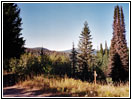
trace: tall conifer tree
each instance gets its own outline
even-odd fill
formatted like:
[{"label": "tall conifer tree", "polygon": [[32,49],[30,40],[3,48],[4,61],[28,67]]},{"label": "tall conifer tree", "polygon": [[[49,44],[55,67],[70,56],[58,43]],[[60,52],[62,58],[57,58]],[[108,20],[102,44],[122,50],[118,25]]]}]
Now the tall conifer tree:
[{"label": "tall conifer tree", "polygon": [[128,55],[127,50],[128,52],[127,45],[125,37],[125,29],[124,16],[123,11],[121,6],[121,11],[118,5],[115,8],[114,15],[113,30],[113,37],[111,41],[110,54],[109,63],[109,67],[107,68],[109,68],[108,72],[110,76],[111,76],[113,81],[124,81],[128,80],[129,74],[129,64]]},{"label": "tall conifer tree", "polygon": [[102,58],[104,53],[103,51],[103,47],[101,42],[100,47],[100,51]]},{"label": "tall conifer tree", "polygon": [[20,8],[16,5],[18,4],[10,3],[4,3],[3,6],[3,53],[4,53],[3,55],[4,59],[8,59],[12,57],[20,57],[20,56],[24,51],[24,46],[25,40],[22,39],[24,38],[19,36],[21,36],[21,32],[22,28],[21,29],[22,21],[21,23],[22,19],[20,17]]},{"label": "tall conifer tree", "polygon": [[108,48],[106,40],[105,42],[105,52],[104,50],[106,56],[107,54],[108,56]]},{"label": "tall conifer tree", "polygon": [[88,78],[89,77],[91,76],[88,76],[88,71],[93,64],[93,59],[94,61],[93,57],[93,53],[94,49],[92,49],[92,43],[91,38],[92,40],[90,33],[89,26],[88,28],[88,24],[86,21],[84,24],[84,28],[81,34],[79,43],[78,47],[79,45],[79,51],[78,58],[79,62],[78,60],[79,64],[79,69],[80,67],[82,77],[84,80]]},{"label": "tall conifer tree", "polygon": [[105,47],[103,59],[103,70],[106,75],[107,73],[108,61],[108,51],[107,42],[105,40]]},{"label": "tall conifer tree", "polygon": [[72,76],[75,77],[75,74],[77,70],[77,51],[75,49],[74,44],[73,42],[73,46],[70,56],[71,62],[72,72]]}]

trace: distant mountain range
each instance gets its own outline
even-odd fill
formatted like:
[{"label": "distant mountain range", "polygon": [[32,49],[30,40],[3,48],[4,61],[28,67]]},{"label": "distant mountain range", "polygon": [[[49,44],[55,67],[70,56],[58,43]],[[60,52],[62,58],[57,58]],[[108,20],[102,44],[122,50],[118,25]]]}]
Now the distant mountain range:
[{"label": "distant mountain range", "polygon": [[55,53],[58,55],[68,55],[69,53],[57,51],[53,50],[48,50],[50,49],[40,47],[30,48],[26,47],[25,52],[27,53],[31,53],[38,56],[41,54],[41,50],[43,49],[43,53],[46,53],[48,55]]},{"label": "distant mountain range", "polygon": [[[59,52],[71,53],[72,49],[70,49],[68,50],[61,51]],[[78,52],[79,51],[78,48],[76,48],[74,49]]]},{"label": "distant mountain range", "polygon": [[[63,53],[67,54],[71,53],[72,49],[61,51],[50,50],[46,48],[43,48],[43,52],[45,52],[49,54],[50,54],[55,52],[61,54],[65,54]],[[39,55],[41,51],[42,47],[36,47],[34,48],[26,48],[26,50],[24,51],[32,53]],[[79,49],[77,48],[74,49],[78,52],[79,52]],[[98,53],[97,52],[97,50],[94,50],[94,54]]]},{"label": "distant mountain range", "polygon": [[[71,53],[72,49],[67,50],[62,51],[60,52]],[[96,54],[97,53],[97,49],[96,51],[95,49],[93,54]],[[78,52],[79,52],[79,49],[77,48],[74,49]]]},{"label": "distant mountain range", "polygon": [[31,50],[36,50],[40,51],[42,49],[46,51],[52,51],[46,48],[40,47],[28,48],[29,47],[25,48]]}]

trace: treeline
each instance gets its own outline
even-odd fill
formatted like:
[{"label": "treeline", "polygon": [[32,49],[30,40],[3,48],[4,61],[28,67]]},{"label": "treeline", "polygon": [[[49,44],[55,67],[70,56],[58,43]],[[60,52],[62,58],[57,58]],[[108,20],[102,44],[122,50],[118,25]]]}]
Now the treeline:
[{"label": "treeline", "polygon": [[107,76],[107,78],[111,78],[113,82],[125,82],[129,80],[129,56],[126,39],[125,36],[125,27],[124,16],[122,7],[119,7],[118,4],[115,8],[114,12],[113,31],[113,36],[111,42],[110,50],[108,50],[106,42],[105,45],[105,50],[103,50],[102,45],[101,43],[100,47],[100,51],[97,52],[97,56],[93,54],[94,49],[92,49],[92,44],[90,30],[87,22],[84,23],[84,27],[82,32],[80,36],[80,39],[78,47],[79,48],[79,52],[76,51],[73,44],[73,47],[71,55],[72,69],[73,77],[78,77],[83,80],[86,80],[93,81],[93,70],[97,71],[97,79],[101,79],[105,80]]},{"label": "treeline", "polygon": [[50,52],[42,48],[38,50],[28,49],[24,48],[25,41],[21,35],[21,29],[22,31],[21,24],[21,20],[22,20],[19,15],[20,14],[20,10],[17,4],[11,3],[4,3],[3,6],[3,69],[9,72],[15,73],[16,74],[24,79],[28,77],[32,78],[34,75],[47,74],[58,75],[62,77],[65,75],[78,79],[91,82],[93,81],[93,71],[97,71],[97,80],[102,81],[106,81],[108,78],[115,82],[119,82],[121,81],[125,82],[128,81],[129,77],[129,54],[125,37],[125,29],[124,16],[122,7],[116,6],[114,11],[113,32],[113,37],[111,41],[111,45],[109,50],[105,41],[105,46],[104,50],[101,43],[100,46],[100,50],[97,50],[96,54],[94,54],[95,49],[93,49],[91,32],[90,30],[87,22],[84,23],[84,27],[81,33],[79,38],[80,38],[78,45],[78,51],[76,51],[74,44],[73,42],[73,47],[71,52],[70,54],[54,52]]},{"label": "treeline", "polygon": [[70,70],[70,64],[69,59],[67,55],[62,55],[60,54],[59,56],[57,52],[52,53],[54,54],[48,55],[43,52],[43,51],[42,49],[39,56],[37,56],[31,53],[26,53],[22,55],[21,55],[19,59],[15,58],[11,58],[9,61],[9,63],[10,64],[6,65],[3,66],[6,67],[8,66],[8,71],[23,77],[25,80],[27,77],[31,78],[36,75],[46,74],[50,74],[55,75],[63,76],[67,74],[69,76],[71,71]]}]

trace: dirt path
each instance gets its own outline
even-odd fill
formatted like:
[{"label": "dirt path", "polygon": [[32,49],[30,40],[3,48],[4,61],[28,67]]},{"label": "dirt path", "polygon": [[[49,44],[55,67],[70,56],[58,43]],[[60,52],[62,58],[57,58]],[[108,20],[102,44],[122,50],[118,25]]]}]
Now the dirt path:
[{"label": "dirt path", "polygon": [[30,89],[19,87],[15,85],[16,86],[4,87],[3,90],[3,97],[68,97],[71,95],[59,93],[53,93],[40,90],[36,89]]},{"label": "dirt path", "polygon": [[29,89],[16,86],[11,86],[9,87],[5,87],[3,90],[3,97],[43,97],[44,96],[45,97],[53,95],[50,93],[41,93],[43,92],[37,89]]}]

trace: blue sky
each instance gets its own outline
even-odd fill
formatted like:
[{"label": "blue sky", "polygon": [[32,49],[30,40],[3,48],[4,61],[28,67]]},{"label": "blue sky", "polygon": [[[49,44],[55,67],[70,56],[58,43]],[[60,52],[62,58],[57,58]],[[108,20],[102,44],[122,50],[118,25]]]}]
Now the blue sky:
[{"label": "blue sky", "polygon": [[21,31],[24,38],[26,40],[25,47],[31,47],[29,48],[38,47],[42,47],[42,46],[51,50],[56,50],[58,51],[70,49],[72,48],[72,42],[74,42],[76,48],[77,47],[78,47],[79,38],[80,34],[83,29],[84,25],[84,22],[87,21],[90,29],[91,33],[93,39],[92,40],[93,48],[96,49],[100,46],[100,43],[102,43],[104,47],[105,43],[106,40],[109,48],[112,36],[113,29],[112,31],[114,8],[117,4],[123,7],[124,14],[125,18],[126,30],[126,38],[129,46],[129,4],[127,3],[19,3],[18,6],[19,6],[21,10],[20,15],[22,19],[22,26],[23,30]]}]

